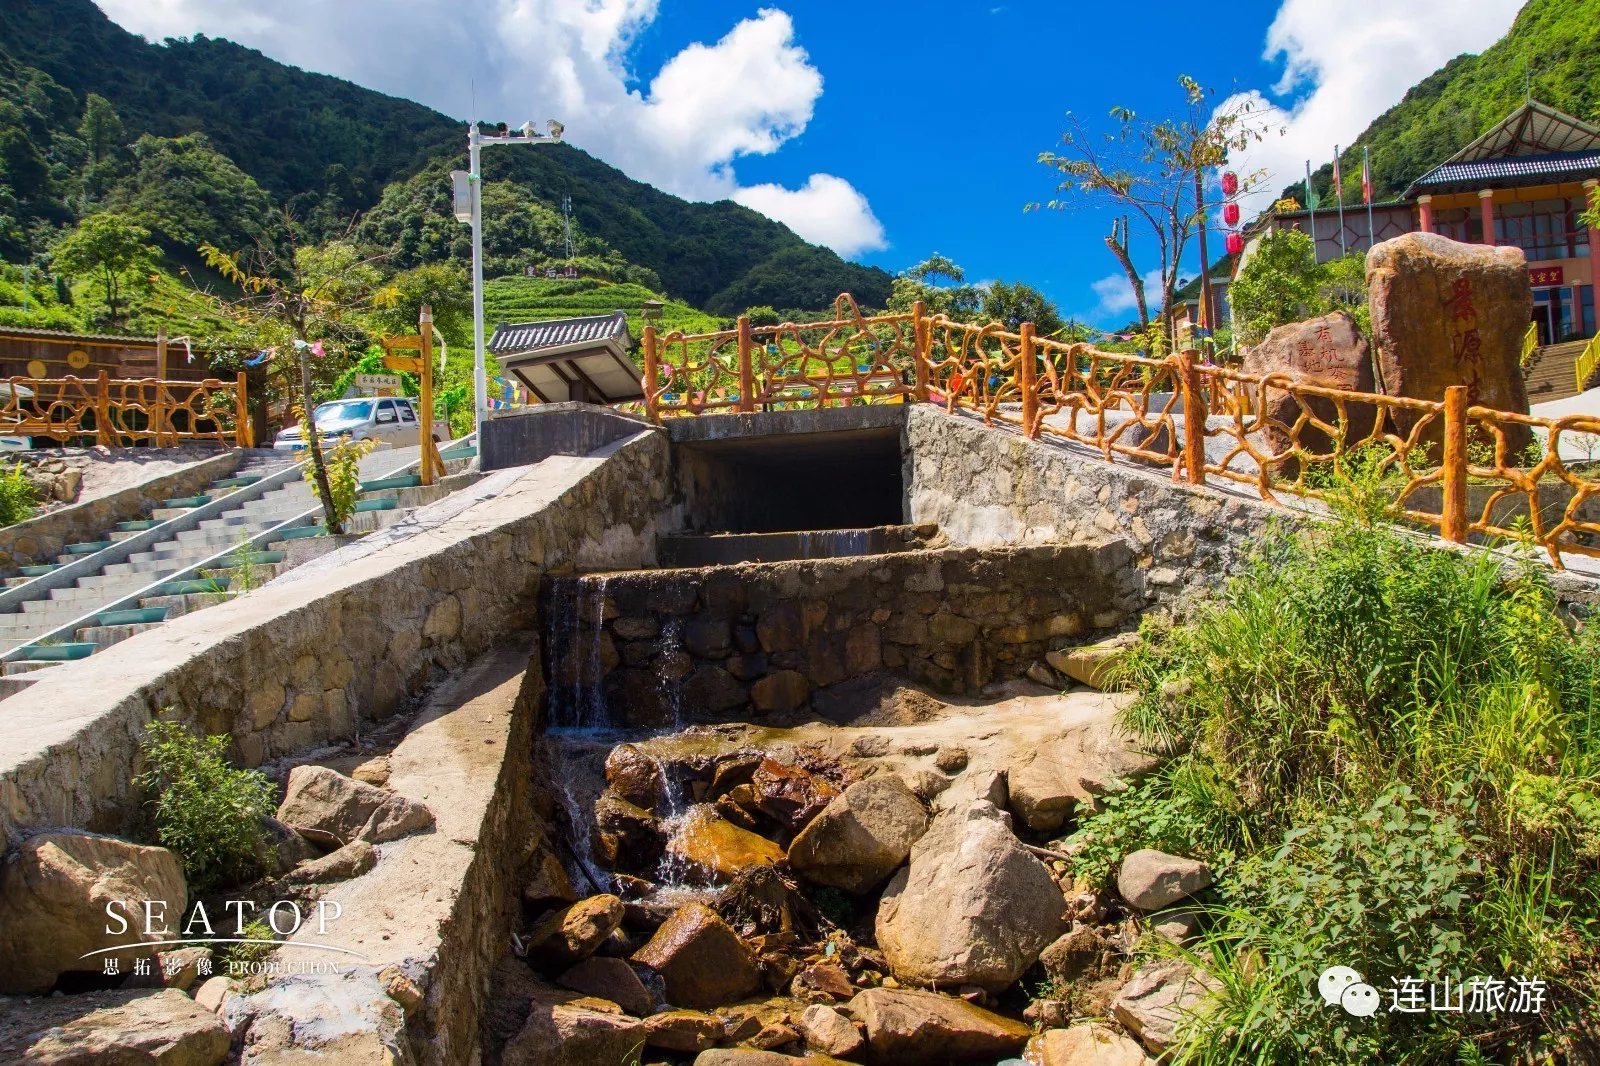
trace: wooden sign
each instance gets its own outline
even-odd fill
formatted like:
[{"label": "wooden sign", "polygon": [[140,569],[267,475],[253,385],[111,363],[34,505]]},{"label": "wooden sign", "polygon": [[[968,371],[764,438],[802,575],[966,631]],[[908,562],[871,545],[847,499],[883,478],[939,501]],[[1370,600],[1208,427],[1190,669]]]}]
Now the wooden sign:
[{"label": "wooden sign", "polygon": [[423,363],[421,359],[417,357],[388,355],[383,361],[386,368],[400,372],[421,373]]},{"label": "wooden sign", "polygon": [[354,381],[356,388],[364,395],[387,396],[400,395],[402,385],[401,380],[397,375],[387,374],[356,374]]}]

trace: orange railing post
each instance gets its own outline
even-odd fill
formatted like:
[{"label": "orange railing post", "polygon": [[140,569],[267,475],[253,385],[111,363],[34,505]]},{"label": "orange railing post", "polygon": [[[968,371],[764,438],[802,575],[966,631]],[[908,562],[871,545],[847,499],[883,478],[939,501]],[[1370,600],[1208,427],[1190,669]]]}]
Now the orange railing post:
[{"label": "orange railing post", "polygon": [[659,394],[657,341],[656,328],[653,323],[646,323],[643,332],[644,360],[644,395],[646,417],[653,422],[659,422],[658,398]]},{"label": "orange railing post", "polygon": [[109,447],[113,445],[110,417],[109,374],[105,369],[98,371],[96,399],[96,428],[97,444]]},{"label": "orange railing post", "polygon": [[236,395],[236,445],[240,447],[253,447],[253,428],[250,423],[247,400],[247,375],[243,370],[237,374]]},{"label": "orange railing post", "polygon": [[1020,324],[1019,361],[1019,380],[1021,391],[1022,425],[1025,437],[1033,438],[1037,436],[1038,407],[1035,344],[1035,325],[1031,322],[1024,322]]},{"label": "orange railing post", "polygon": [[1201,485],[1205,483],[1205,436],[1207,411],[1200,385],[1194,350],[1185,350],[1174,355],[1179,372],[1179,384],[1182,398],[1184,435],[1183,458],[1187,480],[1190,484]]},{"label": "orange railing post", "polygon": [[1467,491],[1468,487],[1467,432],[1468,387],[1464,386],[1448,386],[1445,391],[1443,411],[1443,458],[1442,463],[1443,495],[1441,535],[1446,541],[1463,544],[1467,538]]},{"label": "orange railing post", "polygon": [[930,348],[930,329],[927,317],[927,309],[925,301],[919,300],[913,304],[913,351],[914,373],[914,397],[917,402],[927,402],[929,398],[930,366],[931,355]]},{"label": "orange railing post", "polygon": [[740,393],[737,410],[741,412],[754,412],[754,375],[752,361],[752,349],[751,324],[747,315],[740,315],[737,321],[738,334],[737,338],[739,382]]}]

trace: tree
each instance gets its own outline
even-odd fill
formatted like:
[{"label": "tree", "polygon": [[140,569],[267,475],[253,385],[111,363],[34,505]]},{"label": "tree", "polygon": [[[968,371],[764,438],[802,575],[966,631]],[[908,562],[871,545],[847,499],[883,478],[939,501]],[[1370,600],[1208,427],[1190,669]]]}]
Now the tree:
[{"label": "tree", "polygon": [[120,118],[110,102],[98,94],[91,92],[85,96],[83,115],[78,128],[78,133],[88,157],[83,174],[83,189],[88,196],[97,197],[103,194],[110,179],[117,168],[124,128]]},{"label": "tree", "polygon": [[924,301],[929,314],[943,314],[954,321],[973,322],[982,316],[983,292],[976,286],[966,283],[964,270],[950,259],[935,252],[927,259],[907,269],[893,279],[888,308],[893,313],[909,313],[917,301]]},{"label": "tree", "polygon": [[1229,291],[1235,331],[1242,343],[1257,344],[1274,327],[1339,310],[1350,312],[1364,332],[1370,333],[1370,313],[1366,305],[1365,258],[1358,252],[1320,264],[1315,261],[1311,237],[1298,229],[1286,229],[1266,235],[1242,266]]},{"label": "tree", "polygon": [[117,214],[101,212],[85,217],[73,231],[56,244],[53,250],[53,266],[60,273],[92,276],[102,289],[110,321],[120,327],[125,317],[123,298],[127,290],[141,285],[154,265],[158,250],[146,243],[151,235],[147,229]]},{"label": "tree", "polygon": [[294,240],[294,220],[286,215],[287,255],[260,243],[247,258],[224,252],[209,244],[199,247],[207,264],[244,292],[236,301],[217,300],[221,309],[254,331],[261,342],[274,346],[279,361],[298,367],[307,446],[328,532],[337,536],[344,532],[337,512],[314,415],[315,402],[311,361],[313,354],[331,363],[336,349],[348,363],[352,350],[364,351],[367,339],[358,319],[378,291],[380,276],[373,257],[363,257],[349,241],[333,241],[320,247],[298,246]]},{"label": "tree", "polygon": [[[1062,137],[1062,150],[1042,152],[1038,160],[1064,176],[1056,187],[1057,197],[1042,205],[1054,209],[1106,205],[1127,213],[1115,222],[1106,242],[1121,265],[1137,298],[1143,296],[1143,280],[1130,249],[1129,218],[1142,220],[1159,250],[1162,322],[1169,326],[1180,267],[1189,240],[1204,221],[1207,206],[1199,194],[1206,172],[1226,165],[1230,152],[1239,151],[1265,137],[1266,125],[1254,116],[1248,102],[1213,111],[1209,103],[1212,93],[1187,75],[1178,78],[1185,99],[1181,117],[1147,121],[1125,106],[1111,109],[1114,129],[1097,138],[1075,117],[1069,115],[1069,127]],[[1149,327],[1149,315],[1141,298],[1139,304],[1141,331]],[[1263,177],[1258,173],[1240,180],[1245,192]],[[1042,206],[1034,202],[1025,211]]]},{"label": "tree", "polygon": [[1055,304],[1037,289],[1020,281],[1009,283],[996,280],[983,291],[982,304],[982,317],[986,320],[1001,322],[1008,331],[1016,332],[1022,322],[1033,322],[1037,336],[1051,337],[1065,330],[1065,324]]},{"label": "tree", "polygon": [[[1600,229],[1600,187],[1590,190],[1588,207],[1579,216],[1580,221],[1591,228]],[[1600,250],[1591,249],[1591,256],[1600,254]]]},{"label": "tree", "polygon": [[165,240],[170,248],[188,250],[202,243],[235,251],[250,248],[272,231],[275,224],[273,203],[264,191],[201,133],[174,138],[141,137],[134,146],[134,169],[109,192],[108,200]]}]

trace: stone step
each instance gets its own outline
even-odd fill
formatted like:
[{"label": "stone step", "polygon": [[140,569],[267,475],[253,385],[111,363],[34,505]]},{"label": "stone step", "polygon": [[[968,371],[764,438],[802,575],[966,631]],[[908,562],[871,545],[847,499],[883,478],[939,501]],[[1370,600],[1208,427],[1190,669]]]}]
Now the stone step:
[{"label": "stone step", "polygon": [[185,614],[223,603],[234,597],[230,594],[225,592],[207,592],[172,595],[162,595],[140,598],[141,607],[166,609],[168,620]]},{"label": "stone step", "polygon": [[27,576],[17,576],[4,579],[5,588],[17,588],[35,579]]},{"label": "stone step", "polygon": [[116,523],[118,532],[135,533],[152,528],[161,523],[156,519],[147,519],[122,522]]},{"label": "stone step", "polygon": [[36,673],[45,670],[54,668],[60,664],[55,662],[18,660],[13,662],[4,663],[3,676],[18,676]]},{"label": "stone step", "polygon": [[243,474],[223,479],[213,482],[210,487],[214,489],[227,489],[243,487],[253,484],[263,480],[264,475],[256,474]]},{"label": "stone step", "polygon": [[91,644],[97,651],[114,644],[119,643],[138,633],[159,627],[162,622],[87,627],[77,630],[77,638],[79,642]]},{"label": "stone step", "polygon": [[59,568],[61,564],[53,563],[49,564],[44,564],[28,565],[19,567],[20,575],[31,578],[43,576]]}]

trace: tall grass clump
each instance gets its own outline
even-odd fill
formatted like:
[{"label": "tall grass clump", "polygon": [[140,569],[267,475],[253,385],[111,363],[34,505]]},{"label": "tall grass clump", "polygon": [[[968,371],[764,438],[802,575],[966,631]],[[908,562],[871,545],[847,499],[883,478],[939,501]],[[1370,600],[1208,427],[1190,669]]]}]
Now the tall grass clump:
[{"label": "tall grass clump", "polygon": [[37,488],[24,474],[21,462],[9,469],[0,469],[0,527],[12,525],[32,517],[37,513],[39,500]]},{"label": "tall grass clump", "polygon": [[[1392,503],[1381,468],[1355,461],[1340,469],[1330,497],[1335,521],[1273,531],[1219,598],[1180,622],[1146,621],[1143,641],[1125,666],[1125,681],[1140,693],[1124,720],[1152,749],[1174,756],[1161,773],[1114,799],[1076,834],[1079,873],[1106,879],[1126,852],[1150,845],[1209,859],[1219,871],[1219,904],[1197,957],[1222,983],[1218,1004],[1191,1024],[1174,1061],[1190,1063],[1354,1063],[1599,1062],[1600,967],[1600,627],[1564,615],[1531,549],[1451,551],[1389,525]],[[1538,1012],[1390,1012],[1390,990],[1409,977],[1441,984],[1447,976],[1458,991],[1466,981],[1541,978],[1546,990]],[[1324,1005],[1315,988],[1319,972],[1334,964],[1354,966],[1383,996],[1380,1014],[1363,1020]]]}]

